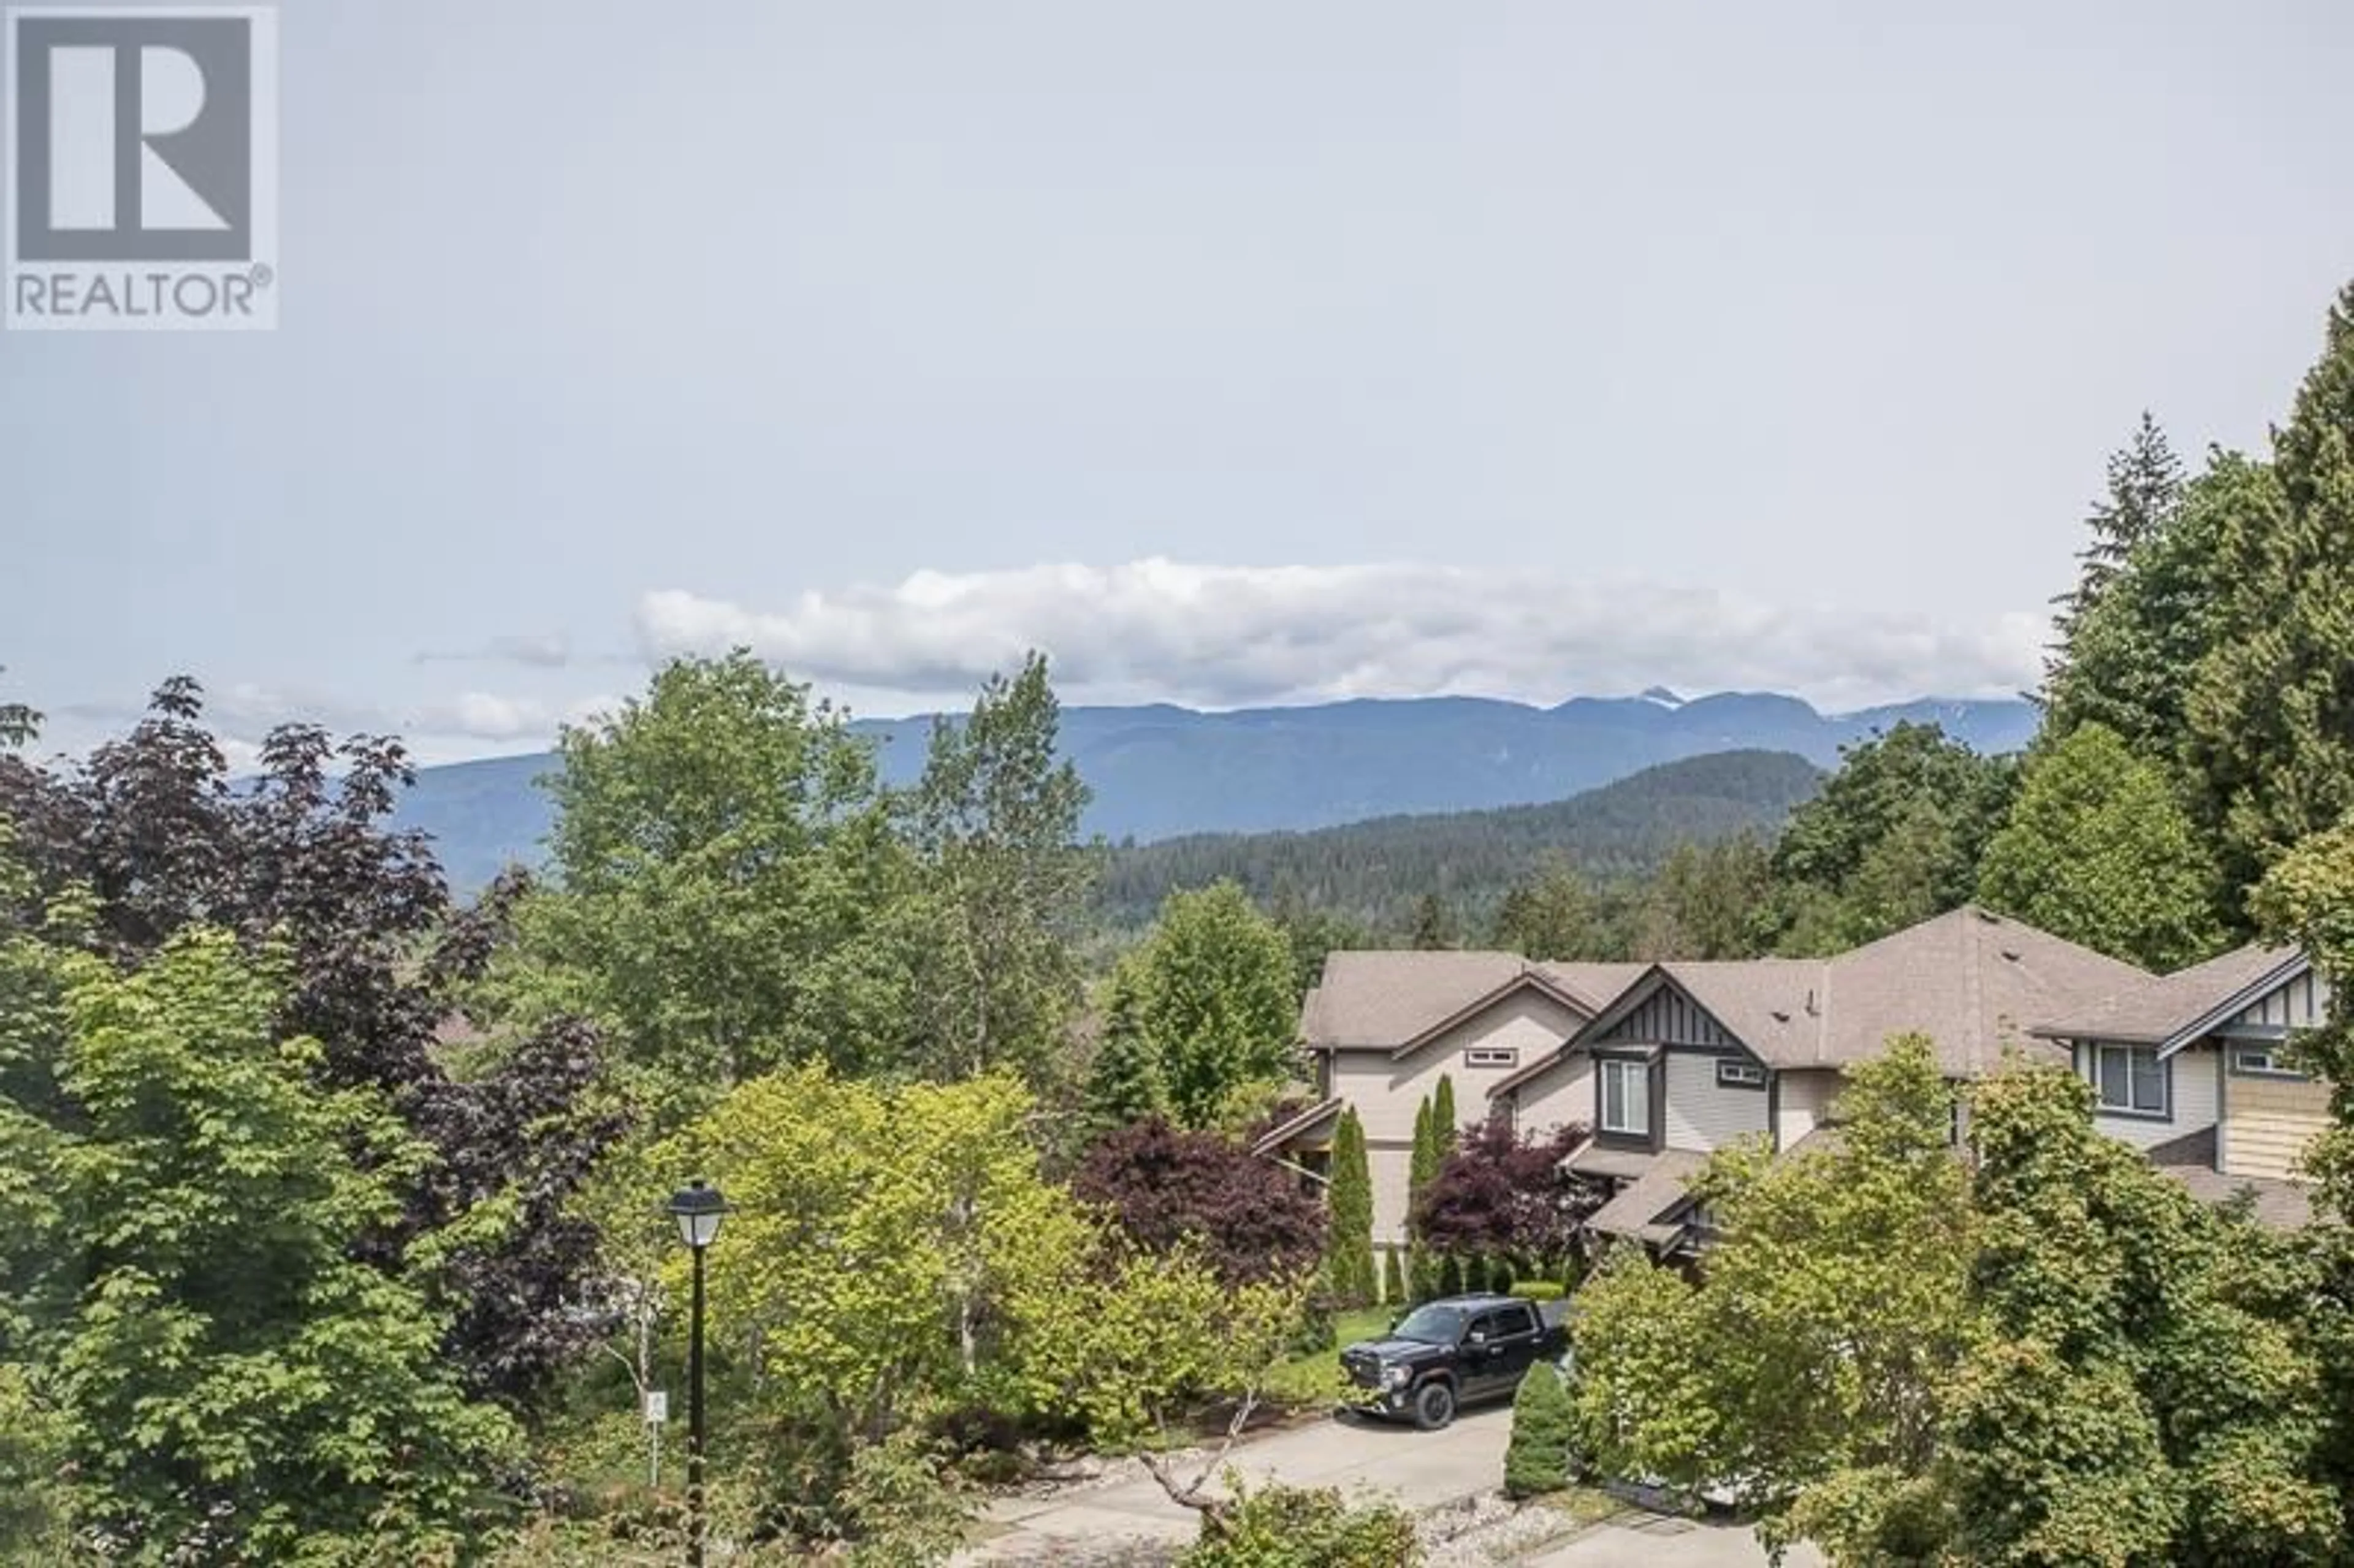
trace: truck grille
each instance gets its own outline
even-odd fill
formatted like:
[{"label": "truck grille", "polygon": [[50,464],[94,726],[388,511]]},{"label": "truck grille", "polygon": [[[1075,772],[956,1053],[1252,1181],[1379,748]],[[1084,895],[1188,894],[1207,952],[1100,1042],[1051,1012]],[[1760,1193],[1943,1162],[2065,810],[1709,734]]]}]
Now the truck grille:
[{"label": "truck grille", "polygon": [[1366,1388],[1376,1388],[1380,1386],[1382,1366],[1377,1359],[1368,1355],[1358,1354],[1342,1357],[1342,1365],[1352,1383],[1357,1386]]}]

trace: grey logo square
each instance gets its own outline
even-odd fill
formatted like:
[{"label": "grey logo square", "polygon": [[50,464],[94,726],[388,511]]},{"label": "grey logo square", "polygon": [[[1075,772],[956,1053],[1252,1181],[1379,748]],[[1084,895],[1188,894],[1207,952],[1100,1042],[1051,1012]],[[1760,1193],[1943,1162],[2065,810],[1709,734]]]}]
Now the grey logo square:
[{"label": "grey logo square", "polygon": [[12,7],[6,16],[7,240],[6,324],[20,327],[266,327],[275,323],[276,160],[275,14],[262,7],[224,5],[136,8],[84,5]]}]

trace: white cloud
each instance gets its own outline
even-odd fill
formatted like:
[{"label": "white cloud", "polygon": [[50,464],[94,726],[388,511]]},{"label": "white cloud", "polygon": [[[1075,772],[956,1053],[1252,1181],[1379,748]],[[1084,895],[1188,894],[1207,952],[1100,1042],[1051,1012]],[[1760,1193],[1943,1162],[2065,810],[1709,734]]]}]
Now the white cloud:
[{"label": "white cloud", "polygon": [[1873,610],[1778,608],[1727,592],[1646,582],[1596,582],[1546,572],[1397,564],[1261,567],[1193,565],[1156,557],[1117,566],[1054,565],[967,574],[920,571],[895,586],[804,593],[782,608],[765,610],[676,589],[646,593],[637,611],[638,636],[652,659],[745,647],[798,676],[831,685],[930,697],[960,696],[1035,646],[1050,653],[1064,696],[1096,702],[1172,701],[1213,707],[1438,694],[1482,694],[1545,703],[1666,684],[1681,691],[1769,690],[1794,693],[1831,710],[1924,695],[2005,696],[2036,683],[2047,620],[2019,613],[1976,624],[1937,624]]},{"label": "white cloud", "polygon": [[560,633],[533,633],[494,636],[480,646],[464,650],[428,651],[415,655],[418,663],[455,662],[503,662],[539,669],[561,669],[574,661],[568,639]]}]

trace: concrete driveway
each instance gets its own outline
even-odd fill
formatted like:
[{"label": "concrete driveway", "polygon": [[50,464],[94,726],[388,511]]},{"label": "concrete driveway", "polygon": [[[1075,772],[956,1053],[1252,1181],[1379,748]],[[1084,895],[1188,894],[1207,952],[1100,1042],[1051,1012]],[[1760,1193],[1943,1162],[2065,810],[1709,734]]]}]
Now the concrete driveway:
[{"label": "concrete driveway", "polygon": [[[1632,1512],[1591,1527],[1569,1542],[1524,1559],[1522,1568],[1620,1568],[1630,1563],[1648,1568],[1767,1568],[1770,1560],[1748,1527]],[[1823,1568],[1824,1558],[1809,1544],[1800,1543],[1784,1556],[1785,1568]]]},{"label": "concrete driveway", "polygon": [[[1313,1422],[1238,1444],[1229,1462],[1246,1478],[1384,1493],[1419,1510],[1491,1493],[1500,1484],[1511,1421],[1509,1406],[1469,1412],[1440,1434],[1343,1417]],[[992,1538],[958,1557],[959,1564],[1040,1563],[1073,1568],[1128,1562],[1123,1544],[1193,1542],[1198,1532],[1197,1515],[1169,1501],[1158,1484],[1130,1463],[1114,1479],[1049,1499],[1001,1499],[986,1511]],[[1768,1559],[1747,1528],[1628,1510],[1517,1559],[1527,1568],[1766,1568]],[[1786,1557],[1787,1568],[1822,1568],[1820,1555],[1803,1544]]]},{"label": "concrete driveway", "polygon": [[[1231,1457],[1232,1467],[1247,1478],[1277,1478],[1290,1485],[1377,1489],[1417,1509],[1443,1504],[1493,1489],[1500,1482],[1511,1422],[1508,1405],[1469,1412],[1439,1434],[1341,1416],[1321,1420],[1240,1444]],[[1047,1499],[1002,1499],[987,1510],[991,1524],[1004,1532],[960,1562],[1030,1563],[1082,1560],[1117,1539],[1188,1542],[1198,1533],[1197,1515],[1170,1501],[1157,1483],[1139,1470],[1133,1478]]]}]

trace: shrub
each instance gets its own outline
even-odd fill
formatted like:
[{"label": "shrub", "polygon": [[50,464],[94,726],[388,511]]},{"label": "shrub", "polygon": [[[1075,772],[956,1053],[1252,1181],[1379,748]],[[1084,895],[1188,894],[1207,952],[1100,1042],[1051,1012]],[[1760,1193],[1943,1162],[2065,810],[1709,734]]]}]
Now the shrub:
[{"label": "shrub", "polygon": [[1517,1298],[1535,1302],[1560,1300],[1566,1295],[1563,1283],[1548,1279],[1533,1278],[1515,1281],[1510,1287],[1508,1294]]},{"label": "shrub", "polygon": [[1402,1306],[1408,1300],[1408,1292],[1405,1270],[1402,1264],[1400,1249],[1394,1247],[1385,1250],[1384,1287],[1382,1299],[1386,1304]]},{"label": "shrub", "polygon": [[1517,1500],[1563,1489],[1569,1481],[1576,1416],[1564,1377],[1552,1365],[1539,1364],[1524,1376],[1514,1399],[1511,1431],[1505,1460],[1504,1493]]},{"label": "shrub", "polygon": [[1333,1488],[1249,1487],[1230,1471],[1227,1479],[1235,1498],[1221,1520],[1204,1517],[1200,1539],[1178,1561],[1178,1568],[1412,1568],[1425,1560],[1410,1514],[1396,1504],[1377,1499],[1352,1499]]}]

